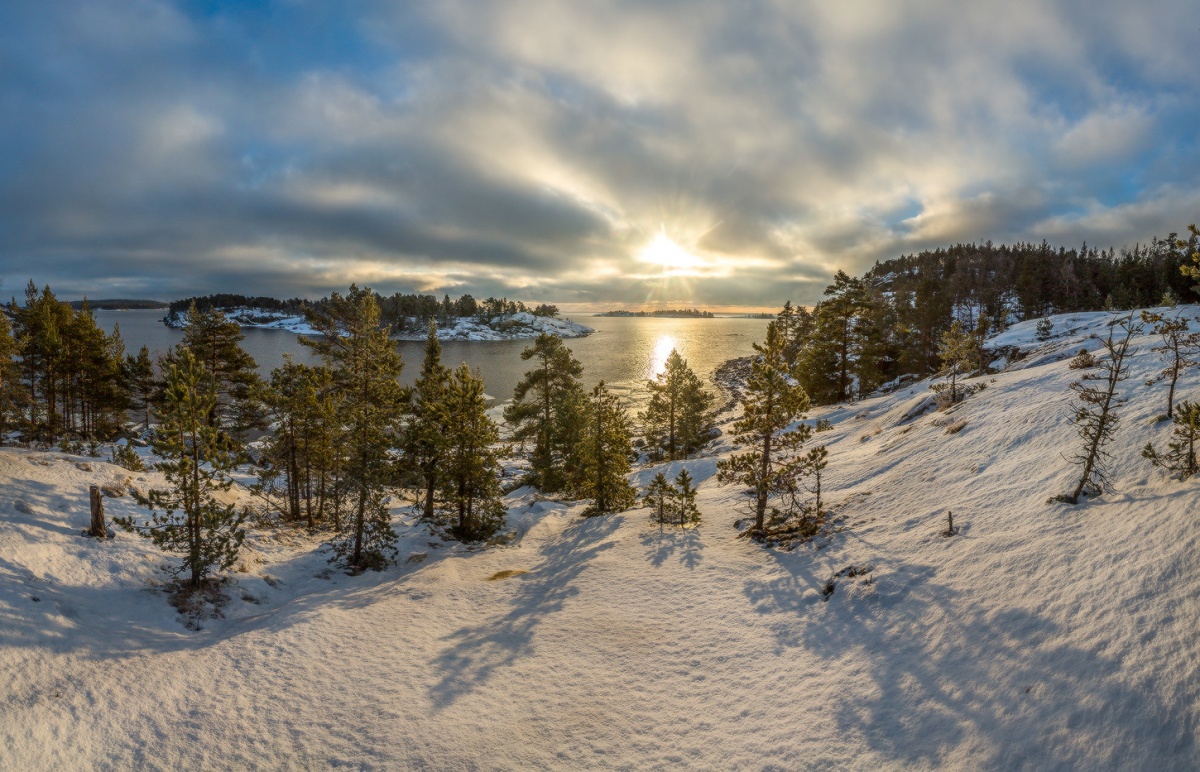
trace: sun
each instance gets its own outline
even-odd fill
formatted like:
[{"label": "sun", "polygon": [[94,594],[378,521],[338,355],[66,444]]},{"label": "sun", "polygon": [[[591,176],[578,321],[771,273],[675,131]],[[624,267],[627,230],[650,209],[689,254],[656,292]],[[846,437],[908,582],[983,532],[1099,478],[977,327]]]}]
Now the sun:
[{"label": "sun", "polygon": [[702,267],[703,261],[683,248],[661,232],[641,251],[640,259],[645,262],[657,265],[663,268],[664,272],[677,271],[691,271]]}]

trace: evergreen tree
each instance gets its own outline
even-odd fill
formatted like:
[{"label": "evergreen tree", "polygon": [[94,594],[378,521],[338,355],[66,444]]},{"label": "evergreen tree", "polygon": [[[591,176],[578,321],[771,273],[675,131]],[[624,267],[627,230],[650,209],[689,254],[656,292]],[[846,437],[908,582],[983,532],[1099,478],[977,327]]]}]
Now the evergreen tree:
[{"label": "evergreen tree", "polygon": [[500,490],[500,463],[494,446],[499,440],[498,429],[486,412],[483,381],[464,364],[452,373],[435,408],[440,425],[453,428],[446,434],[444,469],[439,479],[445,508],[453,518],[451,533],[462,541],[487,540],[503,527],[505,513]]},{"label": "evergreen tree", "polygon": [[[193,302],[187,313],[187,322],[181,347],[189,349],[205,368],[218,398],[209,417],[210,423],[240,439],[251,429],[261,429],[265,427],[261,395],[264,384],[258,375],[256,361],[239,345],[245,337],[239,325],[215,307],[199,311]],[[177,353],[168,355],[169,362]]]},{"label": "evergreen tree", "polygon": [[397,478],[390,451],[397,442],[406,396],[398,381],[404,364],[380,319],[380,309],[373,292],[352,285],[346,297],[333,292],[328,301],[318,308],[307,310],[308,322],[320,337],[300,339],[304,344],[314,349],[331,371],[335,387],[341,394],[336,418],[341,429],[337,442],[344,457],[337,493],[353,506],[349,517],[342,525],[344,539],[335,545],[336,554],[353,571],[384,568],[395,553],[395,537],[384,504],[385,491]]},{"label": "evergreen tree", "polygon": [[[950,404],[955,404],[964,396],[958,388],[957,381],[960,376],[964,377],[978,367],[978,355],[975,340],[956,319],[942,336],[939,354],[942,360],[942,366],[936,375],[949,379],[948,388]],[[933,385],[933,389],[940,392],[939,385]],[[947,384],[940,384],[944,389]]]},{"label": "evergreen tree", "polygon": [[681,527],[689,523],[699,522],[701,516],[696,504],[696,490],[692,485],[693,479],[687,469],[682,469],[676,479],[673,487],[672,506]]},{"label": "evergreen tree", "polygon": [[430,319],[421,373],[414,384],[411,415],[405,430],[405,452],[410,463],[419,472],[424,493],[423,517],[431,522],[434,518],[435,494],[439,486],[442,463],[451,441],[451,434],[458,426],[446,423],[449,414],[442,409],[450,379],[450,371],[441,362],[441,345],[437,337],[436,323]]},{"label": "evergreen tree", "polygon": [[69,324],[71,311],[69,305],[59,302],[47,285],[40,294],[31,279],[26,289],[24,306],[18,309],[16,314],[17,332],[22,368],[22,377],[28,401],[24,418],[25,434],[30,439],[46,440],[57,436],[63,427],[60,417],[60,398],[63,393],[62,378],[66,329]]},{"label": "evergreen tree", "polygon": [[[338,397],[329,368],[294,363],[286,354],[284,365],[274,370],[264,397],[274,427],[263,447],[257,491],[291,522],[304,522],[310,530],[324,519],[330,503],[330,494],[337,482],[339,425],[337,417]],[[276,497],[277,493],[284,497],[281,503]]]},{"label": "evergreen tree", "polygon": [[643,504],[653,510],[655,521],[661,524],[667,522],[670,501],[675,489],[666,479],[662,471],[658,471],[643,494],[642,499]]},{"label": "evergreen tree", "polygon": [[1160,455],[1151,443],[1147,443],[1141,454],[1155,465],[1178,475],[1180,480],[1185,480],[1194,475],[1200,468],[1197,457],[1197,445],[1200,440],[1200,404],[1184,400],[1175,407],[1172,419],[1175,425],[1173,432],[1174,439],[1168,443],[1168,451]]},{"label": "evergreen tree", "polygon": [[810,509],[814,517],[818,520],[822,519],[826,513],[824,509],[822,494],[823,490],[822,485],[824,477],[824,471],[828,464],[828,452],[826,446],[822,445],[810,449],[803,457],[800,466],[800,479],[805,489],[814,496]]},{"label": "evergreen tree", "polygon": [[803,468],[798,453],[811,434],[811,428],[802,423],[790,432],[785,431],[792,423],[803,418],[809,404],[808,396],[796,380],[794,370],[788,366],[785,355],[785,342],[775,322],[770,322],[764,344],[755,343],[754,348],[758,355],[753,362],[742,401],[743,415],[734,425],[736,441],[751,448],[718,463],[718,480],[724,484],[736,483],[748,486],[753,490],[755,523],[752,533],[759,535],[765,534],[767,509],[770,499],[785,493]]},{"label": "evergreen tree", "polygon": [[230,475],[240,455],[233,441],[208,423],[208,416],[218,398],[204,368],[186,348],[168,370],[158,427],[152,438],[152,448],[163,460],[155,464],[171,487],[167,489],[153,489],[145,496],[138,495],[138,502],[154,510],[147,519],[139,522],[135,517],[114,518],[114,522],[126,529],[147,537],[164,550],[182,554],[184,559],[176,574],[188,573],[187,585],[194,589],[213,573],[226,569],[234,563],[244,536],[242,525],[244,514],[237,512],[234,505],[221,503],[215,495],[232,487]]},{"label": "evergreen tree", "polygon": [[16,426],[22,406],[25,402],[19,380],[21,368],[14,358],[19,350],[8,315],[0,308],[0,437]]},{"label": "evergreen tree", "polygon": [[711,414],[712,396],[677,351],[673,349],[667,359],[662,373],[648,382],[650,398],[646,411],[639,417],[646,428],[647,438],[653,447],[663,451],[667,459],[685,458],[703,444],[712,425]]},{"label": "evergreen tree", "polygon": [[524,349],[520,357],[526,361],[534,359],[536,364],[515,387],[513,400],[504,410],[504,420],[514,428],[513,437],[518,442],[533,440],[534,445],[531,460],[530,483],[543,490],[552,492],[564,489],[569,483],[568,468],[580,437],[584,397],[580,379],[583,368],[558,336],[541,333],[532,346]]},{"label": "evergreen tree", "polygon": [[1116,390],[1121,381],[1127,380],[1129,345],[1132,336],[1140,331],[1140,325],[1134,323],[1131,315],[1118,323],[1124,334],[1118,338],[1111,327],[1103,346],[1109,357],[1100,364],[1100,375],[1091,377],[1101,382],[1099,387],[1091,386],[1081,381],[1073,382],[1070,387],[1079,403],[1073,414],[1073,419],[1083,446],[1070,460],[1082,467],[1081,477],[1072,493],[1058,498],[1068,503],[1077,504],[1079,496],[1086,492],[1098,494],[1110,486],[1107,464],[1112,456],[1104,449],[1114,436],[1119,423],[1117,409],[1124,401]]},{"label": "evergreen tree", "polygon": [[151,408],[155,387],[154,366],[147,346],[143,345],[136,356],[128,354],[125,359],[124,370],[124,377],[129,390],[130,400],[130,408],[142,417],[143,430],[149,430]]},{"label": "evergreen tree", "polygon": [[588,514],[599,515],[627,510],[636,499],[636,492],[626,479],[631,469],[630,458],[632,451],[630,422],[617,396],[610,393],[602,380],[594,389],[585,406],[585,421],[578,462],[578,476],[574,491],[582,497],[594,499],[594,503],[588,510]]},{"label": "evergreen tree", "polygon": [[1174,416],[1174,397],[1178,378],[1182,371],[1197,364],[1197,360],[1190,358],[1200,354],[1200,333],[1188,333],[1189,324],[1187,320],[1178,315],[1172,318],[1156,312],[1142,311],[1140,316],[1143,323],[1152,325],[1152,332],[1160,336],[1161,344],[1151,350],[1161,354],[1167,363],[1166,367],[1154,377],[1145,382],[1148,387],[1163,380],[1169,382],[1167,416]]}]

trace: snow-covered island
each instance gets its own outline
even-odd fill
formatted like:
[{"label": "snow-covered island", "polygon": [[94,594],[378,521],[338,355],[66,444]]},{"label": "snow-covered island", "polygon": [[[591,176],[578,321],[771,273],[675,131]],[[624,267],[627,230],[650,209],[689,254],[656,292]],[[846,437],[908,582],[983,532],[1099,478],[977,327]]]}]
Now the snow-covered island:
[{"label": "snow-covered island", "polygon": [[[477,316],[451,318],[448,324],[439,327],[438,338],[445,341],[496,341],[534,338],[543,333],[553,334],[563,338],[577,338],[593,333],[594,329],[567,319],[547,316],[539,316],[527,311],[497,315],[489,319]],[[318,335],[302,315],[289,312],[240,307],[236,308],[222,309],[226,316],[245,328],[275,329],[302,335]],[[392,337],[398,340],[425,340],[426,332],[415,318],[410,320],[407,330],[394,333]],[[186,326],[186,311],[176,311],[167,315],[163,321],[168,327],[181,328]]]}]

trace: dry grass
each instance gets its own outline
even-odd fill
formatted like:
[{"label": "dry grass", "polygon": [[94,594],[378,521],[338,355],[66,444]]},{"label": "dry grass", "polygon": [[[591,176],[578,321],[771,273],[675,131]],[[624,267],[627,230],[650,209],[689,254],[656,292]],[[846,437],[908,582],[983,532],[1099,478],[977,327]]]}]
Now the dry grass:
[{"label": "dry grass", "polygon": [[508,569],[497,572],[487,579],[487,581],[495,581],[514,577],[526,574],[527,571],[520,569]]}]

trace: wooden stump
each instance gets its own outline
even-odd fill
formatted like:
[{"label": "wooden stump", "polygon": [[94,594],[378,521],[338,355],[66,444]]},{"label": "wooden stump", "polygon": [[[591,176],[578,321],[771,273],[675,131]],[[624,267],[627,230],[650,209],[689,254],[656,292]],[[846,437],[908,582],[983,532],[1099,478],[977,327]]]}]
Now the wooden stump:
[{"label": "wooden stump", "polygon": [[88,535],[98,538],[107,538],[107,532],[104,518],[102,496],[99,486],[93,485],[90,488],[90,499],[91,525],[88,531]]}]

